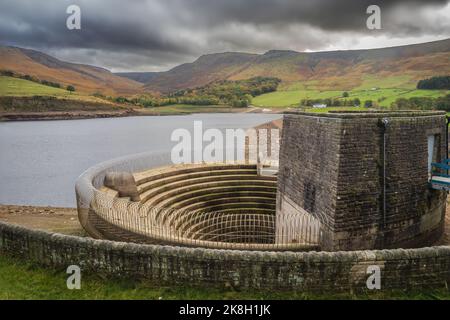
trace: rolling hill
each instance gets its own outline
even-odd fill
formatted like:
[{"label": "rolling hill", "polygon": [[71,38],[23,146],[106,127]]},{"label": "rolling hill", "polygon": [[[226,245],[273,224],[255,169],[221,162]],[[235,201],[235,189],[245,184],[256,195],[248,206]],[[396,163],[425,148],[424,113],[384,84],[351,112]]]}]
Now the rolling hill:
[{"label": "rolling hill", "polygon": [[435,75],[450,74],[450,39],[440,41],[395,47],[376,49],[304,53],[292,51],[273,50],[260,55],[243,53],[224,53],[205,55],[193,62],[180,65],[166,72],[162,72],[153,77],[145,84],[144,89],[152,91],[168,92],[180,89],[199,87],[216,80],[238,80],[247,79],[258,76],[277,77],[283,81],[281,90],[342,90],[365,89],[373,87],[413,89],[418,80]]},{"label": "rolling hill", "polygon": [[236,74],[241,73],[244,69],[249,68],[258,56],[255,54],[229,52],[223,53],[203,55],[194,62],[180,65],[166,72],[161,72],[147,83],[144,88],[150,91],[159,91],[164,93],[182,89],[198,87],[203,86],[217,80],[223,80],[232,78]]},{"label": "rolling hill", "polygon": [[116,72],[115,75],[133,80],[142,83],[140,84],[144,84],[150,81],[159,75],[159,72]]},{"label": "rolling hill", "polygon": [[[307,91],[311,92],[365,90],[375,87],[383,89],[400,88],[406,90],[414,89],[418,80],[433,76],[450,74],[450,39],[433,42],[378,49],[318,52],[311,53],[282,50],[272,50],[262,54],[231,52],[203,55],[194,62],[182,64],[164,72],[132,72],[115,74],[103,68],[92,66],[65,62],[38,51],[14,47],[0,46],[0,70],[9,70],[22,74],[28,74],[43,80],[56,82],[66,85],[74,85],[79,91],[89,94],[100,92],[107,95],[132,95],[144,92],[159,92],[166,93],[181,89],[200,87],[219,80],[243,80],[259,76],[266,77],[276,77],[282,79],[279,91]],[[293,95],[297,101],[298,95]]]},{"label": "rolling hill", "polygon": [[36,77],[40,79],[59,83],[65,85],[73,85],[79,91],[91,94],[95,92],[99,92],[110,95],[117,94],[133,94],[140,91],[142,84],[133,80],[118,76],[105,69],[93,66],[65,62],[40,52],[34,50],[12,47],[0,46],[0,70],[6,70],[13,71],[20,74],[27,74]]}]

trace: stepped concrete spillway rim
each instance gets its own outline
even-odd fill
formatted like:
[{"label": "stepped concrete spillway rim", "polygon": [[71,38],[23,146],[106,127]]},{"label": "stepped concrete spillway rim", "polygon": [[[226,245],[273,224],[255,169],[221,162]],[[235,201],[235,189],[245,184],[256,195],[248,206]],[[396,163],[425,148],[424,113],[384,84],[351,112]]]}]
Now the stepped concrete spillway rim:
[{"label": "stepped concrete spillway rim", "polygon": [[[95,238],[144,243],[241,250],[285,251],[319,250],[318,244],[301,241],[279,244],[272,243],[275,232],[270,233],[275,227],[276,185],[276,176],[258,176],[256,165],[240,162],[228,163],[196,164],[169,166],[163,164],[170,163],[170,155],[164,154],[145,153],[106,162],[89,169],[78,179],[76,187],[79,220],[88,233]],[[101,204],[98,199],[113,199],[125,211],[131,208],[151,208],[153,217],[167,229],[148,236],[148,229],[128,228],[131,223],[135,224],[142,220],[136,217],[126,225],[123,216],[111,215],[112,219],[106,219],[92,206]],[[104,186],[103,179],[108,172],[132,172],[136,182],[141,201],[137,203],[125,198],[118,197],[118,193]],[[178,232],[179,241],[175,241],[169,230]],[[237,215],[247,223],[238,224]],[[260,244],[256,241],[258,232],[261,236]],[[238,241],[240,232],[243,237],[243,242]],[[207,223],[216,223],[217,229]],[[186,239],[184,235],[191,237]]]},{"label": "stepped concrete spillway rim", "polygon": [[[270,177],[258,176],[256,165],[240,163],[236,164],[201,164],[166,166],[135,173],[134,177],[141,200],[140,204],[151,207],[155,212],[155,219],[177,232],[181,232],[185,235],[180,237],[179,245],[184,245],[192,239],[195,246],[201,246],[217,248],[230,248],[229,242],[235,249],[249,249],[276,250],[279,245],[270,247],[270,242],[274,240],[276,189],[276,177]],[[317,245],[298,243],[293,243],[283,247],[294,249],[316,249]],[[117,198],[118,193],[104,186],[98,189],[113,198]],[[148,238],[157,238],[159,242],[164,242],[164,238],[160,234],[156,235],[150,234]],[[174,243],[169,234],[170,242]],[[246,219],[241,221],[237,217]]]}]

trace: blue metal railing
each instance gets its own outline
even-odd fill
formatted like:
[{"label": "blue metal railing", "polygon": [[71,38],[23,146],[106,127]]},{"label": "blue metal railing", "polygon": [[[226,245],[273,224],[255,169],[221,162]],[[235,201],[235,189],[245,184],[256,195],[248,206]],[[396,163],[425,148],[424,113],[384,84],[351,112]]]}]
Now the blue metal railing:
[{"label": "blue metal railing", "polygon": [[431,166],[431,177],[430,182],[431,188],[435,189],[442,190],[450,191],[450,173],[449,175],[450,167],[450,159],[444,159],[442,162],[438,163],[432,163]]},{"label": "blue metal railing", "polygon": [[[431,164],[432,168],[432,176],[450,177],[450,176],[448,173],[450,169],[450,164],[449,166],[450,160],[450,159],[445,159],[440,163],[433,163]],[[446,173],[443,173],[436,170],[445,170]]]}]

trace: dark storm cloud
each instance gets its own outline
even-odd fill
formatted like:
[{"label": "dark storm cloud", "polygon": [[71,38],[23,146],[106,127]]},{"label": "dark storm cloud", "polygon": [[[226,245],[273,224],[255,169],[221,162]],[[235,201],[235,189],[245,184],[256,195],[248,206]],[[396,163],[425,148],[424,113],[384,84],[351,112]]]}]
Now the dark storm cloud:
[{"label": "dark storm cloud", "polygon": [[[428,36],[445,37],[450,35],[448,0],[418,1],[394,0],[389,1],[357,0],[336,1],[330,0],[140,0],[129,1],[109,0],[62,0],[18,0],[0,2],[0,43],[34,48],[54,54],[61,58],[86,63],[93,63],[111,68],[125,70],[142,70],[156,68],[165,68],[177,63],[191,60],[201,54],[231,50],[240,51],[261,52],[272,49],[317,50],[339,47],[344,43],[357,44],[359,38],[379,36],[385,39]],[[366,9],[371,3],[381,6],[383,30],[373,32],[366,28]],[[82,30],[70,31],[65,27],[66,7],[71,4],[80,5],[82,13]]]},{"label": "dark storm cloud", "polygon": [[[423,8],[429,6],[445,6],[448,0],[424,1],[391,0],[387,1],[361,0],[305,0],[301,1],[291,0],[243,0],[211,1],[205,6],[203,0],[190,0],[189,4],[198,8],[196,12],[195,20],[206,21],[210,24],[218,23],[216,21],[237,21],[263,25],[268,24],[304,23],[315,26],[324,30],[344,30],[365,31],[366,10],[369,5],[375,4],[380,6],[385,14],[397,7],[412,7],[419,11]],[[431,21],[421,21],[424,32],[428,28]],[[388,21],[392,27],[401,28],[401,26],[396,25],[395,21]],[[187,1],[181,0],[174,1],[179,5]]]}]

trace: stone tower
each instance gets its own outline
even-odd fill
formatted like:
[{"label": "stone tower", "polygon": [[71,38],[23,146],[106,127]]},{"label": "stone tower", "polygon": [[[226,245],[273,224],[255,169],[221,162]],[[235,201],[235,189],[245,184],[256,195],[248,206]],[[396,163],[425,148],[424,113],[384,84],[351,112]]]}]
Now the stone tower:
[{"label": "stone tower", "polygon": [[349,250],[424,246],[434,243],[443,233],[446,199],[446,192],[431,189],[429,185],[430,162],[440,162],[447,154],[446,117],[444,112],[340,112],[324,114],[300,113],[287,113],[284,118],[280,155],[277,202],[277,218],[285,215],[308,214],[320,220],[322,236],[320,241],[322,250]]}]

